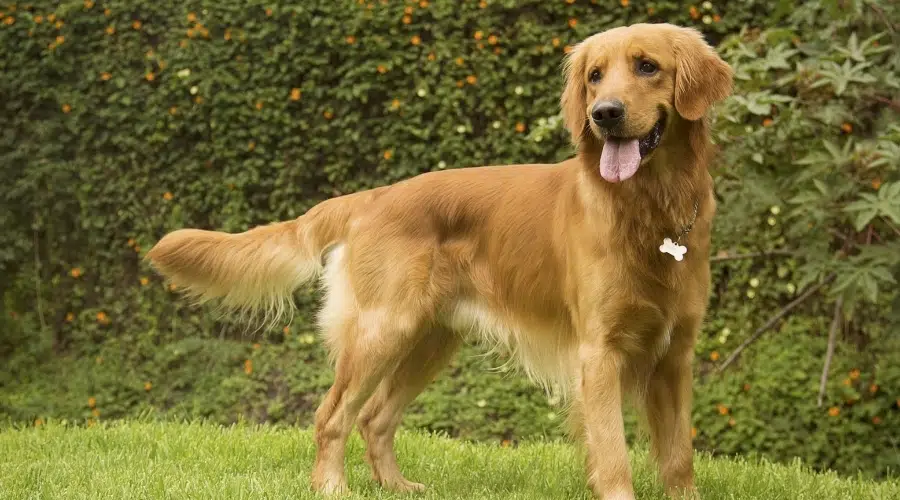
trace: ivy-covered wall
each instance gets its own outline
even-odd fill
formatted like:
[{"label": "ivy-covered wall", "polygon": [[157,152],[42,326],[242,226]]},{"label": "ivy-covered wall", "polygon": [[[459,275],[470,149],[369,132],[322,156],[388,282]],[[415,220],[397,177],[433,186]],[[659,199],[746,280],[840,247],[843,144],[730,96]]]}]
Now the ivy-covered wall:
[{"label": "ivy-covered wall", "polygon": [[[256,224],[294,217],[327,197],[389,183],[426,171],[478,165],[560,160],[573,152],[557,118],[562,59],[570,46],[598,31],[623,24],[664,21],[701,28],[737,70],[736,96],[717,110],[716,140],[723,149],[715,167],[721,206],[716,235],[715,287],[708,324],[698,350],[695,426],[697,448],[718,453],[757,453],[782,461],[798,455],[813,466],[883,476],[900,467],[896,430],[900,424],[900,355],[890,282],[898,274],[890,206],[900,157],[894,102],[899,64],[885,20],[896,16],[888,2],[704,2],[700,3],[567,0],[362,1],[306,0],[292,4],[254,0],[154,1],[41,1],[0,4],[0,293],[3,301],[0,340],[0,415],[16,422],[66,418],[85,422],[146,414],[307,424],[331,378],[319,340],[310,330],[316,295],[309,289],[297,295],[301,310],[291,326],[251,338],[202,309],[186,308],[142,261],[142,256],[166,231],[187,226],[238,232]],[[500,442],[562,434],[560,408],[517,375],[497,373],[470,347],[412,409],[404,424]],[[713,369],[782,306],[833,271],[838,274],[831,294],[817,294],[789,314],[720,376]],[[823,406],[815,404],[835,296],[840,292],[852,306],[843,323]],[[884,201],[850,208],[865,193]],[[776,249],[777,255],[730,259]]]}]

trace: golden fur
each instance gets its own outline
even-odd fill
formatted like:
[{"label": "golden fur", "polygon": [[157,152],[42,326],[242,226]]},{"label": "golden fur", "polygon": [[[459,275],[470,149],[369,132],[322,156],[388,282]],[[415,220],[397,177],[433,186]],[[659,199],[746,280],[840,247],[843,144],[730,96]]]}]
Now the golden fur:
[{"label": "golden fur", "polygon": [[[393,185],[324,201],[299,218],[234,234],[182,229],[166,236],[147,254],[156,269],[200,301],[215,299],[227,307],[276,319],[286,311],[293,290],[320,275],[326,295],[318,321],[336,362],[336,378],[316,415],[317,458],[312,476],[313,488],[324,493],[345,492],[344,449],[348,433],[358,423],[375,478],[387,488],[404,491],[423,489],[400,474],[393,450],[393,437],[404,410],[453,355],[465,334],[511,352],[531,378],[569,394],[573,420],[586,446],[588,485],[603,499],[632,499],[633,492],[622,419],[622,397],[632,393],[645,409],[653,450],[668,493],[694,492],[690,419],[693,346],[708,304],[710,227],[715,207],[707,164],[710,147],[705,115],[709,106],[730,94],[732,72],[696,31],[665,24],[642,24],[602,32],[581,42],[566,60],[566,84],[561,101],[565,122],[578,151],[574,158],[555,165],[492,166],[427,173]],[[612,97],[626,105],[625,133],[637,137],[648,132],[662,113],[667,119],[661,142],[630,180],[609,184],[597,173],[604,136],[588,117],[594,102]],[[698,208],[693,230],[682,241],[689,250],[681,263],[659,251],[659,245],[691,221],[695,203]],[[636,75],[635,61],[652,60],[660,69],[654,76]],[[603,80],[592,83],[587,76],[594,69],[602,70]]]}]

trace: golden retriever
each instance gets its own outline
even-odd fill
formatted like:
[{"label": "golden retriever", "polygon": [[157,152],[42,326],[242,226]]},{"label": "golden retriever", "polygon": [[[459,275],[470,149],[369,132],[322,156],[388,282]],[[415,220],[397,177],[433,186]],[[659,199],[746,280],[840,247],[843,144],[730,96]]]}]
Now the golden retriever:
[{"label": "golden retriever", "polygon": [[733,72],[695,30],[667,24],[641,24],[607,30],[583,40],[567,57],[561,105],[565,123],[577,148],[576,157],[558,164],[495,166],[431,172],[392,185],[326,200],[295,220],[258,227],[238,235],[184,228],[166,235],[147,255],[156,269],[192,297],[273,320],[289,309],[295,289],[319,276],[326,292],[318,323],[335,362],[335,380],[315,415],[317,454],[311,480],[315,490],[328,494],[348,491],[344,466],[345,443],[355,423],[361,431],[374,477],[385,487],[399,492],[424,489],[400,472],[392,446],[404,409],[440,371],[467,336],[509,351],[530,376],[569,395],[570,413],[586,449],[587,482],[597,497],[631,500],[634,496],[622,417],[623,396],[632,395],[644,408],[654,456],[669,494],[694,494],[690,416],[693,349],[708,304],[710,231],[715,205],[707,164],[711,147],[705,115],[710,105],[730,95]]}]

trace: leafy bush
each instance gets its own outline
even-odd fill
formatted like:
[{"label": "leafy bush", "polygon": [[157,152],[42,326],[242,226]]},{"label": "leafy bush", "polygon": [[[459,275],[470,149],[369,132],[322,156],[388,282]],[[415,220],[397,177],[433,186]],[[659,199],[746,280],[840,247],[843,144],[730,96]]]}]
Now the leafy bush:
[{"label": "leafy bush", "polygon": [[[561,81],[559,67],[568,46],[603,28],[647,20],[701,27],[737,70],[736,95],[717,109],[714,137],[722,149],[715,168],[721,208],[716,222],[714,284],[709,320],[700,343],[695,411],[698,447],[724,454],[757,452],[783,461],[799,455],[815,466],[883,476],[900,466],[897,438],[890,431],[900,425],[900,368],[889,361],[897,356],[900,177],[897,26],[897,6],[875,1],[701,3],[556,1],[366,2],[351,5],[314,0],[288,6],[257,2],[42,1],[0,7],[0,119],[0,170],[4,181],[0,196],[0,288],[4,311],[0,351],[6,365],[0,411],[14,421],[56,416],[91,419],[152,413],[201,416],[227,422],[245,417],[305,424],[332,376],[308,321],[316,300],[309,289],[298,295],[300,314],[287,329],[256,340],[200,310],[184,307],[140,259],[164,232],[186,226],[238,231],[256,224],[295,216],[324,198],[396,181],[429,170],[477,165],[560,160],[572,153],[556,114]],[[508,440],[561,434],[558,409],[519,377],[486,374],[491,363],[467,349],[448,373],[416,403],[405,423],[469,438]],[[722,376],[713,372],[777,310],[812,285],[828,293],[811,293]],[[831,373],[821,406],[815,401],[835,305],[841,304]]]}]

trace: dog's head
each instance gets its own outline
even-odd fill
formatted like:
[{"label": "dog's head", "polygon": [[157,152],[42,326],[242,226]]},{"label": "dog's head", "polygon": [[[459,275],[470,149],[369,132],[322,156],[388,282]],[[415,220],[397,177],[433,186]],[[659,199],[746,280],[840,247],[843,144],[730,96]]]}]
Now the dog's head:
[{"label": "dog's head", "polygon": [[577,146],[589,141],[603,145],[600,162],[600,175],[609,182],[620,182],[633,176],[641,165],[649,161],[657,147],[667,138],[667,131],[677,119],[690,122],[702,119],[710,105],[727,97],[732,89],[732,70],[705,41],[697,30],[666,24],[638,24],[612,29],[592,36],[577,45],[566,60],[565,69],[566,82],[561,101],[565,124]]}]

